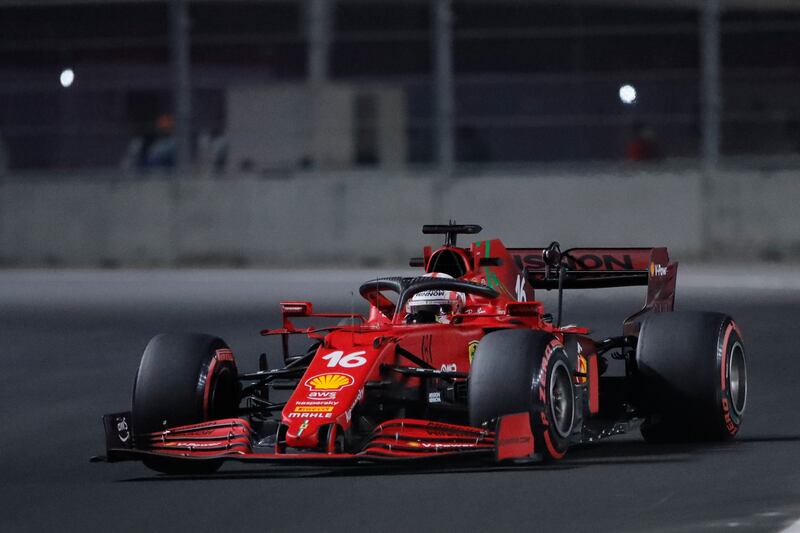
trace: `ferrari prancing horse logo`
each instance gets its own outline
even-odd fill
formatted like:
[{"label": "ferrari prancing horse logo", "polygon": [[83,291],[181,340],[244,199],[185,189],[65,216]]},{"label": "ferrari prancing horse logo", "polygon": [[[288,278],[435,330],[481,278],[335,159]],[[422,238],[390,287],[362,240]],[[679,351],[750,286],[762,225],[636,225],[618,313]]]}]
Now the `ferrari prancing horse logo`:
[{"label": "ferrari prancing horse logo", "polygon": [[478,346],[479,341],[475,340],[477,341],[471,341],[468,345],[468,356],[470,365],[472,365],[473,359]]}]

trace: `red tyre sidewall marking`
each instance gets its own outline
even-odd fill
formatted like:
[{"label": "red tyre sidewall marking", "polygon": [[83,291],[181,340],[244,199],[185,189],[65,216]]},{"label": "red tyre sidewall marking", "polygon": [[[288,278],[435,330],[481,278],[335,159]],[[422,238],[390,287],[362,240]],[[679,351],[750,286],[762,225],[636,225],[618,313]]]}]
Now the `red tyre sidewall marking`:
[{"label": "red tyre sidewall marking", "polygon": [[553,340],[548,345],[541,363],[539,387],[539,397],[543,404],[544,409],[541,413],[541,417],[543,428],[543,437],[549,456],[554,459],[560,459],[564,457],[566,451],[559,452],[554,445],[550,433],[550,425],[547,417],[547,413],[550,409],[550,401],[549,392],[547,389],[547,384],[549,380],[548,369],[550,358],[554,350],[563,347],[558,340]]},{"label": "red tyre sidewall marking", "polygon": [[203,400],[203,415],[206,420],[209,416],[209,406],[210,394],[214,372],[218,362],[225,361],[234,361],[233,354],[230,349],[218,349],[212,358],[207,371],[206,380],[204,387]]},{"label": "red tyre sidewall marking", "polygon": [[566,452],[558,452],[555,447],[554,447],[550,436],[549,431],[545,431],[544,436],[545,443],[548,450],[549,455],[554,459],[562,459]]},{"label": "red tyre sidewall marking", "polygon": [[725,332],[722,346],[721,361],[721,390],[726,392],[727,386],[726,381],[727,359],[727,349],[731,334],[734,328],[732,321],[728,326]]},{"label": "red tyre sidewall marking", "polygon": [[735,435],[738,431],[738,425],[733,419],[730,414],[730,407],[728,397],[726,378],[727,372],[728,345],[730,341],[731,333],[739,330],[732,320],[728,325],[725,332],[722,345],[720,375],[721,373],[721,405],[723,413],[723,421],[727,430],[731,435]]}]

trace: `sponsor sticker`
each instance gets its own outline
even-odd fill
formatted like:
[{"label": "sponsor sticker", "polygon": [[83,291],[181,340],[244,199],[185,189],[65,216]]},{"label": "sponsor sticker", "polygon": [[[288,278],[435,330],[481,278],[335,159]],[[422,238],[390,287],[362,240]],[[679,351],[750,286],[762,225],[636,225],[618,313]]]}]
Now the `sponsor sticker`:
[{"label": "sponsor sticker", "polygon": [[354,378],[348,374],[338,373],[327,373],[314,376],[306,380],[304,384],[313,392],[338,392],[354,383]]},{"label": "sponsor sticker", "polygon": [[321,406],[319,405],[328,406],[335,406],[339,404],[339,401],[318,400],[313,401],[296,401],[294,405],[301,406],[301,405],[308,406]]},{"label": "sponsor sticker", "polygon": [[425,448],[433,448],[437,449],[450,448],[467,448],[475,445],[471,443],[435,443],[423,442],[422,445]]},{"label": "sponsor sticker", "polygon": [[296,406],[293,412],[298,413],[328,413],[333,412],[334,408],[333,406],[324,406]]},{"label": "sponsor sticker", "polygon": [[582,375],[575,376],[575,384],[585,384],[588,380],[587,373],[588,375],[588,362],[586,358],[583,354],[582,346],[579,341],[577,344],[577,352],[576,371]]},{"label": "sponsor sticker", "polygon": [[215,351],[215,358],[219,361],[234,361],[233,352],[229,349],[219,349]]},{"label": "sponsor sticker", "polygon": [[457,367],[456,363],[449,363],[445,364],[442,364],[440,368],[441,373],[442,372],[455,372],[457,371]]},{"label": "sponsor sticker", "polygon": [[428,395],[428,402],[431,403],[441,403],[441,393],[439,392],[430,392]]},{"label": "sponsor sticker", "polygon": [[583,384],[587,382],[589,378],[585,375],[588,373],[588,364],[586,358],[582,354],[578,354],[577,361],[577,370],[581,375],[575,377],[576,384]]},{"label": "sponsor sticker", "polygon": [[517,437],[512,437],[504,439],[498,440],[498,446],[504,446],[520,444],[526,444],[530,442],[531,438],[527,436],[515,436]]},{"label": "sponsor sticker", "polygon": [[126,417],[122,416],[123,417],[117,417],[116,421],[117,423],[117,435],[120,441],[124,443],[128,441],[130,437],[129,427],[127,423]]},{"label": "sponsor sticker", "polygon": [[188,444],[181,442],[168,442],[160,444],[163,446],[177,448],[214,448],[218,447],[222,444],[229,444],[230,441],[222,439],[218,441],[202,442],[198,442],[194,441]]},{"label": "sponsor sticker", "polygon": [[355,399],[352,404],[349,408],[345,413],[346,421],[350,422],[352,415],[353,410],[359,402],[363,400],[364,394],[364,388],[362,387],[358,392]]},{"label": "sponsor sticker", "polygon": [[320,401],[333,400],[336,398],[336,391],[312,391],[306,396],[308,400],[316,401]]},{"label": "sponsor sticker", "polygon": [[332,413],[304,413],[292,412],[287,415],[289,419],[290,418],[304,418],[308,419],[317,418],[322,418],[326,419],[328,418],[332,418]]},{"label": "sponsor sticker", "polygon": [[661,277],[667,275],[667,267],[662,265],[651,262],[650,267],[650,277]]}]

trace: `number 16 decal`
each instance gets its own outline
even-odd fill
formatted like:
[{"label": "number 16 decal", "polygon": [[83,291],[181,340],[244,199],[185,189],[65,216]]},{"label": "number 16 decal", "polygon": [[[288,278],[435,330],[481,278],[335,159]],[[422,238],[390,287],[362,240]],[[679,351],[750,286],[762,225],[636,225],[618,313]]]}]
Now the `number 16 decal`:
[{"label": "number 16 decal", "polygon": [[358,351],[345,355],[344,352],[339,350],[340,351],[334,351],[322,357],[322,359],[328,361],[327,367],[332,368],[338,366],[345,368],[355,368],[364,365],[367,361],[367,359],[361,356],[367,353],[364,351]]}]

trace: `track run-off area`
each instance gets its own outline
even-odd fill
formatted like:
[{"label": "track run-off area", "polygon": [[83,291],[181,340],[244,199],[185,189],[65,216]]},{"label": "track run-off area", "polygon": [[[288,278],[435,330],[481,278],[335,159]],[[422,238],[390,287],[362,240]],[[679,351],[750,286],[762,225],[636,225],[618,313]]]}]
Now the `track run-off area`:
[{"label": "track run-off area", "polygon": [[[675,308],[726,312],[736,318],[746,343],[749,387],[743,431],[732,443],[716,445],[646,445],[636,433],[569,450],[565,460],[548,466],[500,467],[467,465],[402,467],[292,468],[227,464],[216,476],[167,478],[136,463],[92,464],[89,457],[103,453],[102,414],[128,409],[135,374],[144,345],[154,334],[171,331],[197,331],[220,335],[232,347],[241,371],[253,370],[262,351],[277,365],[278,345],[259,336],[259,329],[279,324],[279,300],[311,300],[318,311],[365,310],[356,290],[360,283],[378,276],[409,272],[401,269],[264,271],[234,270],[0,271],[0,341],[3,367],[0,377],[0,473],[0,531],[248,531],[344,530],[403,531],[763,531],[800,530],[800,478],[800,359],[797,348],[800,316],[800,267],[789,265],[680,265]],[[591,326],[597,337],[619,333],[623,319],[643,304],[644,288],[568,292],[565,297],[565,322]],[[555,292],[536,295],[554,305]]]}]

